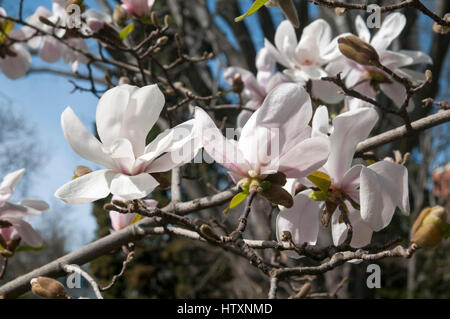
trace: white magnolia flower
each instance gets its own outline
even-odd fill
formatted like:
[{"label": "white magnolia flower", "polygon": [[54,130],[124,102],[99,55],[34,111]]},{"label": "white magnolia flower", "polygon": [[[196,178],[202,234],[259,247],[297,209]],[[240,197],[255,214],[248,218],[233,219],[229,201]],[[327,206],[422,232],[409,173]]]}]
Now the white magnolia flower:
[{"label": "white magnolia flower", "polygon": [[[258,53],[256,57],[256,64],[257,72],[256,76],[249,71],[239,67],[231,67],[227,68],[224,74],[224,78],[229,84],[233,84],[233,80],[237,74],[240,74],[244,85],[244,89],[242,93],[243,98],[248,100],[244,107],[254,110],[258,109],[262,104],[268,93],[274,88],[280,84],[289,81],[288,77],[283,74],[276,71],[276,64],[274,59],[268,53],[267,49],[263,48]],[[237,121],[237,127],[242,128],[252,114],[253,112],[246,110],[240,112]]]},{"label": "white magnolia flower", "polygon": [[140,88],[129,85],[122,85],[107,91],[100,100],[97,108],[96,119],[97,129],[100,141],[91,134],[81,122],[69,106],[63,113],[61,119],[63,131],[66,139],[72,148],[77,154],[86,159],[106,167],[106,169],[95,171],[71,181],[56,191],[55,196],[70,204],[77,204],[88,203],[106,197],[110,192],[127,200],[142,198],[148,195],[159,184],[150,173],[164,172],[190,161],[201,146],[197,142],[195,120],[190,120],[160,134],[146,146],[146,137],[158,119],[166,100],[157,85],[151,85]]},{"label": "white magnolia flower", "polygon": [[7,77],[11,79],[16,79],[25,76],[31,64],[31,54],[26,50],[22,44],[18,43],[12,43],[9,39],[17,40],[21,40],[22,34],[19,30],[14,30],[14,23],[10,21],[1,18],[7,16],[6,11],[0,7],[0,25],[4,33],[0,34],[0,68]]},{"label": "white magnolia flower", "polygon": [[283,21],[276,30],[275,39],[275,48],[266,38],[265,46],[268,51],[277,62],[285,67],[284,73],[290,77],[293,81],[305,84],[308,80],[313,80],[313,94],[328,103],[336,103],[342,100],[342,96],[337,93],[338,91],[336,86],[320,79],[329,75],[324,69],[325,65],[339,57],[340,54],[338,49],[337,38],[332,39],[332,33],[331,28],[325,20],[319,18],[313,22],[304,28],[300,41],[297,44],[297,37],[293,25],[288,21]]},{"label": "white magnolia flower", "polygon": [[[351,166],[357,144],[367,138],[379,118],[374,108],[361,108],[338,115],[333,121],[334,127],[330,136],[330,155],[326,164],[319,170],[327,175],[331,181],[330,185],[327,209],[332,208],[332,233],[334,245],[338,245],[345,241],[347,230],[336,206],[329,197],[338,197],[343,201],[348,209],[348,215],[353,228],[351,246],[358,248],[369,244],[373,233],[386,227],[390,222],[397,206],[405,214],[409,214],[408,175],[407,169],[403,166],[389,161],[381,161],[367,167],[360,165]],[[315,244],[318,236],[320,211],[318,203],[309,198],[312,191],[308,190],[297,194],[294,198],[294,207],[282,210],[277,219],[277,230],[279,234],[283,231],[290,231],[296,244],[310,243]],[[320,135],[329,131],[328,124],[328,113],[326,107],[322,106],[316,112],[314,121],[317,126],[313,128],[313,135]],[[317,187],[310,182],[303,180],[302,183],[310,187]],[[352,206],[361,205],[359,210]]]},{"label": "white magnolia flower", "polygon": [[225,138],[210,117],[200,108],[196,108],[196,117],[203,125],[202,139],[205,150],[214,160],[228,169],[235,182],[245,178],[257,178],[263,180],[269,175],[280,172],[291,178],[299,178],[304,177],[320,167],[326,162],[328,155],[328,141],[322,137],[311,138],[311,129],[308,125],[312,115],[312,108],[310,98],[306,91],[300,85],[292,83],[285,83],[279,85],[268,94],[262,105],[250,118],[242,129],[239,141]]},{"label": "white magnolia flower", "polygon": [[33,199],[24,200],[15,204],[9,202],[9,200],[12,196],[16,186],[23,176],[25,169],[20,169],[5,176],[0,186],[0,235],[8,245],[9,241],[21,239],[26,244],[33,247],[40,247],[42,244],[42,240],[40,236],[24,218],[28,216],[36,216],[49,209],[48,204],[44,201]]},{"label": "white magnolia flower", "polygon": [[[399,52],[395,52],[388,49],[394,39],[399,36],[406,24],[406,19],[404,15],[399,13],[392,13],[385,18],[378,32],[372,38],[369,30],[360,15],[355,20],[356,30],[360,39],[372,45],[379,55],[381,64],[392,70],[401,77],[405,77],[411,80],[414,84],[418,84],[426,80],[425,74],[405,68],[404,67],[425,63],[429,64],[433,61],[426,53],[419,51],[400,50]],[[379,69],[373,66],[364,66],[342,56],[341,58],[328,65],[326,69],[329,73],[334,75],[341,72],[345,78],[345,82],[346,86],[355,90],[368,97],[375,98],[380,90],[394,102],[398,106],[403,104],[406,94],[405,89],[402,84],[394,81],[385,73]],[[371,104],[355,98],[346,98],[346,105],[349,110],[356,108],[367,106],[371,106]]]}]

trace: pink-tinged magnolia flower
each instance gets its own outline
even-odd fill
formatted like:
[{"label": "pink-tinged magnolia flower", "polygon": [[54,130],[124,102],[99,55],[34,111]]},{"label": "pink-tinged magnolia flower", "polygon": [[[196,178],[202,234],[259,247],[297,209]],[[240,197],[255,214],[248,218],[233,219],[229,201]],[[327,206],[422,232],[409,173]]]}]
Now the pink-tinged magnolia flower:
[{"label": "pink-tinged magnolia flower", "polygon": [[127,11],[129,15],[140,17],[147,15],[152,9],[152,8],[154,4],[155,0],[122,0],[122,7]]},{"label": "pink-tinged magnolia flower", "polygon": [[106,197],[110,192],[127,200],[142,198],[148,195],[159,183],[149,173],[165,172],[190,161],[200,147],[197,142],[196,120],[190,120],[163,132],[146,146],[146,138],[150,130],[156,123],[165,103],[165,97],[156,85],[151,85],[140,88],[129,85],[122,85],[107,91],[101,98],[98,104],[96,116],[97,129],[100,141],[89,132],[69,106],[61,116],[62,128],[66,139],[74,151],[83,158],[108,168],[96,171],[70,181],[55,192],[55,196],[70,204],[79,204],[88,203]]},{"label": "pink-tinged magnolia flower", "polygon": [[[242,93],[243,97],[248,100],[244,107],[254,110],[258,109],[262,104],[268,93],[274,88],[280,84],[289,81],[289,78],[283,74],[276,71],[275,61],[268,53],[267,49],[263,48],[258,53],[256,57],[256,64],[257,72],[256,77],[249,71],[239,67],[231,67],[227,68],[224,74],[224,78],[228,83],[233,84],[234,77],[238,74],[240,74],[244,85],[244,89]],[[252,112],[248,110],[244,110],[240,112],[237,121],[237,127],[242,128],[245,124],[252,114]]]},{"label": "pink-tinged magnolia flower", "polygon": [[[394,39],[397,38],[402,31],[406,23],[406,19],[404,15],[399,13],[392,13],[385,18],[378,32],[372,38],[369,30],[360,16],[357,17],[355,21],[356,30],[360,39],[370,44],[377,52],[380,58],[380,62],[400,76],[410,79],[415,85],[426,80],[425,74],[419,72],[404,68],[405,67],[424,63],[431,64],[432,60],[426,53],[419,51],[400,50],[399,52],[395,52],[388,49]],[[379,69],[373,66],[364,66],[342,56],[341,58],[329,64],[326,69],[332,75],[342,72],[345,77],[345,83],[347,87],[352,88],[364,95],[374,99],[380,90],[394,102],[398,106],[403,104],[406,94],[405,90],[402,84],[394,81],[385,73]],[[346,98],[346,105],[349,110],[356,108],[367,106],[371,106],[371,104],[355,98]]]},{"label": "pink-tinged magnolia flower", "polygon": [[297,37],[293,25],[288,21],[283,21],[277,29],[275,36],[275,48],[266,38],[265,46],[269,53],[277,62],[285,67],[284,73],[290,77],[293,81],[304,84],[311,79],[313,84],[314,95],[329,103],[336,103],[342,100],[342,96],[338,94],[338,90],[336,86],[327,82],[319,80],[329,74],[322,68],[328,63],[339,57],[337,38],[332,39],[331,27],[324,19],[318,19],[304,28],[300,41],[297,44]]},{"label": "pink-tinged magnolia flower", "polygon": [[22,239],[27,245],[34,247],[38,247],[42,245],[42,240],[40,236],[24,218],[28,216],[35,216],[39,215],[44,211],[49,209],[48,204],[43,201],[34,199],[24,200],[15,204],[9,202],[16,186],[22,177],[26,169],[21,169],[9,174],[5,176],[0,186],[0,224],[5,227],[0,227],[0,234],[6,243],[12,240]]},{"label": "pink-tinged magnolia flower", "polygon": [[242,129],[239,141],[225,138],[210,117],[201,109],[197,107],[195,116],[203,125],[202,139],[205,150],[214,160],[228,169],[234,181],[237,182],[245,178],[256,178],[263,179],[268,175],[280,172],[291,178],[297,178],[304,177],[320,167],[326,162],[328,155],[328,141],[322,137],[311,138],[311,129],[308,125],[312,115],[312,108],[310,98],[304,88],[294,83],[285,83],[279,85],[268,94],[262,105],[250,118]]},{"label": "pink-tinged magnolia flower", "polygon": [[10,21],[1,18],[7,16],[6,11],[0,7],[0,24],[2,31],[0,35],[0,68],[5,75],[6,76],[11,79],[16,79],[25,76],[31,64],[31,54],[19,43],[12,43],[11,40],[20,40],[22,36],[20,30],[14,30],[14,23]]},{"label": "pink-tinged magnolia flower", "polygon": [[[351,246],[358,248],[369,244],[373,233],[386,227],[390,222],[397,206],[405,214],[409,214],[408,175],[407,170],[404,166],[388,161],[381,161],[367,167],[360,165],[351,166],[357,143],[367,138],[379,118],[374,108],[361,108],[338,115],[333,121],[334,127],[330,136],[330,155],[326,164],[319,170],[329,176],[331,183],[328,191],[329,197],[340,197],[348,209],[348,216],[353,228],[353,234]],[[294,207],[282,210],[277,219],[277,232],[288,231],[293,235],[293,239],[296,244],[310,243],[315,244],[318,237],[320,209],[309,196],[312,191],[308,190],[297,194],[294,198]],[[332,233],[334,245],[339,245],[345,240],[347,231],[340,214],[339,208],[332,214]],[[313,136],[323,134],[328,131],[328,114],[326,107],[322,106],[315,112],[314,121],[319,128],[313,126]],[[306,179],[301,182],[310,187],[315,186]],[[359,210],[352,206],[361,205]]]}]

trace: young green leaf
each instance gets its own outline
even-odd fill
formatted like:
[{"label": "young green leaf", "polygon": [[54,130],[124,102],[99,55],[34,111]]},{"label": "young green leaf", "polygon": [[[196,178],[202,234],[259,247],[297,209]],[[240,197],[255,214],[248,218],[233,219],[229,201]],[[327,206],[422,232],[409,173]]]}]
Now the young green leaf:
[{"label": "young green leaf", "polygon": [[320,189],[323,193],[327,194],[330,186],[331,186],[331,178],[326,174],[322,172],[316,171],[306,177],[310,180],[310,181]]},{"label": "young green leaf", "polygon": [[328,197],[328,194],[322,191],[315,191],[309,194],[309,198],[315,201],[326,201]]},{"label": "young green leaf", "polygon": [[241,192],[234,196],[230,203],[228,208],[223,211],[224,214],[228,214],[231,209],[237,206],[246,199],[249,195],[249,193]]},{"label": "young green leaf", "polygon": [[235,22],[239,22],[251,15],[261,8],[265,3],[269,1],[270,0],[256,0],[252,5],[248,11],[244,14],[236,18],[235,17]]},{"label": "young green leaf", "polygon": [[130,23],[130,24],[126,26],[126,27],[121,30],[120,34],[120,38],[122,41],[126,39],[126,38],[134,29],[134,23]]},{"label": "young green leaf", "polygon": [[15,252],[26,251],[39,251],[43,249],[44,249],[44,247],[46,246],[42,245],[39,247],[23,246],[19,246],[15,251]]}]

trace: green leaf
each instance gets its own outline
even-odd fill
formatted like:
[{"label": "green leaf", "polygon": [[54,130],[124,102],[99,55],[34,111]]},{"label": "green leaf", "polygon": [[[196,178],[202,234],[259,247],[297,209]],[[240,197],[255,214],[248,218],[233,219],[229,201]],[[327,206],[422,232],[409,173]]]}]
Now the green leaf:
[{"label": "green leaf", "polygon": [[317,171],[315,171],[307,177],[310,181],[320,189],[323,193],[327,194],[329,189],[331,185],[331,178],[325,173]]},{"label": "green leaf", "polygon": [[249,195],[249,193],[241,192],[234,196],[230,203],[228,208],[223,211],[224,214],[228,214],[231,209],[237,206],[246,199]]},{"label": "green leaf", "polygon": [[261,8],[265,3],[269,1],[270,0],[256,0],[252,5],[248,11],[244,14],[236,18],[235,17],[235,22],[239,22],[251,15]]},{"label": "green leaf", "polygon": [[310,195],[309,193],[309,198],[315,201],[326,201],[328,197],[328,193],[326,191],[326,193],[322,191],[313,191]]},{"label": "green leaf", "polygon": [[39,251],[43,249],[44,249],[44,247],[46,246],[42,245],[39,247],[23,246],[19,246],[15,251],[15,252],[26,251]]},{"label": "green leaf", "polygon": [[126,39],[126,38],[134,29],[134,23],[130,23],[130,24],[126,26],[126,27],[122,29],[119,36],[122,41]]}]

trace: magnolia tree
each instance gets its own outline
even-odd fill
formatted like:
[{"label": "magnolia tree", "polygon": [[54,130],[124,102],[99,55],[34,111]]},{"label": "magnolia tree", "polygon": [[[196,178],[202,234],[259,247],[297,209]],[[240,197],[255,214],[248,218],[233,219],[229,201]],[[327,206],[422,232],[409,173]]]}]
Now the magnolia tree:
[{"label": "magnolia tree", "polygon": [[[51,8],[39,6],[29,17],[24,16],[25,1],[15,1],[18,15],[11,15],[0,7],[0,66],[2,74],[13,81],[36,71],[31,60],[40,59],[51,64],[64,59],[72,71],[39,70],[71,78],[75,90],[90,92],[99,98],[96,110],[96,134],[88,129],[77,116],[76,108],[67,107],[61,115],[62,132],[73,151],[99,169],[78,166],[72,179],[55,191],[57,198],[71,205],[84,204],[107,199],[103,214],[109,214],[112,232],[86,246],[0,286],[0,297],[17,297],[29,290],[44,298],[70,298],[70,294],[55,278],[75,273],[87,279],[98,298],[118,281],[131,263],[136,249],[145,249],[145,245],[136,245],[146,237],[168,235],[203,242],[247,261],[265,277],[268,297],[276,299],[280,286],[293,297],[335,297],[338,291],[317,293],[310,292],[311,280],[349,262],[376,261],[386,258],[410,258],[418,249],[435,247],[450,234],[445,207],[413,207],[422,212],[413,225],[409,239],[393,232],[383,242],[373,242],[372,236],[389,225],[397,211],[408,217],[412,200],[407,163],[410,153],[395,151],[392,156],[379,158],[377,149],[450,121],[448,102],[420,95],[438,80],[432,73],[433,58],[425,52],[404,49],[394,44],[408,22],[401,10],[411,10],[434,23],[433,30],[443,38],[450,29],[449,14],[434,13],[418,0],[399,1],[383,6],[321,0],[307,0],[335,15],[336,19],[350,18],[356,31],[337,34],[325,19],[317,19],[305,25],[304,14],[292,0],[255,1],[247,12],[230,23],[234,32],[246,27],[240,21],[255,13],[267,19],[267,7],[279,6],[286,19],[273,32],[267,31],[263,47],[257,52],[238,36],[238,41],[247,63],[238,60],[220,29],[207,14],[206,3],[192,3],[196,24],[184,12],[187,6],[180,1],[124,0],[114,6],[106,1],[98,1],[103,12],[88,8],[82,0],[54,0]],[[39,235],[24,218],[48,210],[50,206],[39,200],[24,200],[15,204],[8,201],[25,170],[19,170],[5,176],[0,186],[0,252],[3,262],[0,278],[8,271],[8,261],[22,250],[46,247]],[[80,266],[112,252],[127,255],[122,269],[105,288]],[[200,179],[208,196],[195,198],[187,185],[182,167],[206,166]],[[194,34],[204,32],[211,51],[199,55]],[[162,205],[151,197],[157,189],[169,189],[170,204]],[[263,238],[258,229],[268,219],[270,232]],[[217,4],[230,7],[234,13],[238,7],[235,1]],[[319,233],[330,233],[333,242],[322,241]],[[213,71],[215,65],[224,70],[223,79]],[[430,111],[416,118],[423,103]],[[223,175],[219,182],[212,172]],[[386,126],[387,117],[395,125]]]}]

